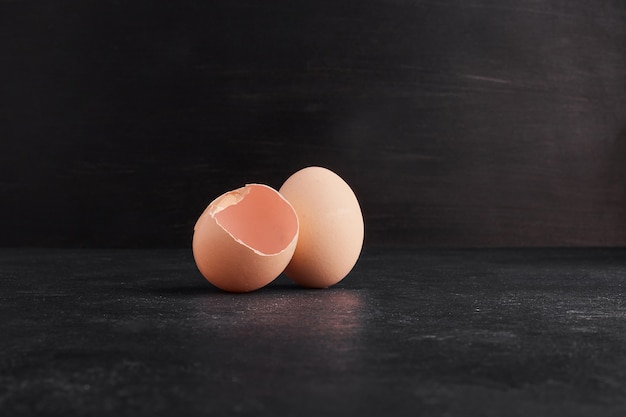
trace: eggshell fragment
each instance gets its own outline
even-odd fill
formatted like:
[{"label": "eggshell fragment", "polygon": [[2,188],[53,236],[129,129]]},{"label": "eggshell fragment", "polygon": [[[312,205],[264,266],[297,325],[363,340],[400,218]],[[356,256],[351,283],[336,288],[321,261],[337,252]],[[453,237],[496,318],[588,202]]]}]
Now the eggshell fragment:
[{"label": "eggshell fragment", "polygon": [[248,292],[263,287],[275,279],[285,268],[293,255],[298,237],[299,225],[297,216],[291,204],[271,187],[260,184],[249,184],[244,187],[226,193],[211,202],[199,218],[195,225],[192,245],[194,259],[199,270],[210,283],[223,290],[233,292]]},{"label": "eggshell fragment", "polygon": [[293,206],[299,219],[300,228],[298,242],[292,259],[285,271],[286,275],[294,281],[306,287],[321,288],[331,286],[342,280],[356,264],[362,248],[364,236],[364,225],[362,213],[357,198],[348,184],[334,172],[322,167],[308,167],[297,172],[287,179],[279,191]]}]

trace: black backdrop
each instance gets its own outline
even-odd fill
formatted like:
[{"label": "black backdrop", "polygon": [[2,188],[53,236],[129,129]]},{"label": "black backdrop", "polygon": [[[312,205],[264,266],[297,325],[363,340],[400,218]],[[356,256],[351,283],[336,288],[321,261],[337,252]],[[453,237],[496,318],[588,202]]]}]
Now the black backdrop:
[{"label": "black backdrop", "polygon": [[194,221],[213,197],[249,182],[264,182],[277,188],[294,171],[308,165],[324,165],[336,171],[353,186],[361,202],[366,221],[366,244],[405,243],[425,246],[626,245],[626,3],[622,0],[444,0],[440,1],[362,0],[174,1],[50,0],[32,1],[0,0],[0,246],[188,247]]}]

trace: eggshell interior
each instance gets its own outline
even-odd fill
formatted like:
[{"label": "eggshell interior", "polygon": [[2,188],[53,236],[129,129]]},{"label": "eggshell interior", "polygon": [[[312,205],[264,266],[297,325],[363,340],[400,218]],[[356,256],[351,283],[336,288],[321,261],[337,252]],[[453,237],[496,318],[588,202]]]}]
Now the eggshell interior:
[{"label": "eggshell interior", "polygon": [[[215,212],[214,216],[218,224],[236,240],[246,245],[261,254],[273,254],[281,252],[292,241],[298,230],[298,222],[297,217],[293,215],[293,210],[287,202],[277,196],[276,192],[266,187],[257,185],[249,185],[243,189],[246,197]],[[224,200],[230,200],[227,196]]]}]

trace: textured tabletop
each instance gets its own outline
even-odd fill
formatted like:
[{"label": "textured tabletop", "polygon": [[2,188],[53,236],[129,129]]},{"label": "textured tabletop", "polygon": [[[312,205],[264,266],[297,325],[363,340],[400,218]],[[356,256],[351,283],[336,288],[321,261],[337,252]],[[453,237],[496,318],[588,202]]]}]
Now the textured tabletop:
[{"label": "textured tabletop", "polygon": [[0,249],[0,415],[175,415],[234,415],[319,416],[323,415],[624,416],[626,409],[626,249],[522,249],[436,250],[367,247],[353,272],[337,286],[323,290],[302,289],[283,277],[262,290],[247,294],[228,294],[211,287],[196,270],[190,250],[82,250]]}]

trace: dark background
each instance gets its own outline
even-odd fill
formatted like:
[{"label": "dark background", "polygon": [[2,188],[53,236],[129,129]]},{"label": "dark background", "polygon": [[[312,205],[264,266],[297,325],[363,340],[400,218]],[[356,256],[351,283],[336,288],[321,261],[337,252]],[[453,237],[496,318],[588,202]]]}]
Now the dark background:
[{"label": "dark background", "polygon": [[219,194],[249,182],[263,182],[278,188],[292,172],[308,165],[323,165],[336,171],[356,190],[366,219],[366,244],[410,244],[422,246],[626,246],[626,3],[622,0],[487,0],[402,1],[398,0],[212,1],[0,0],[0,246],[103,247],[188,247],[194,223],[206,205]]}]

